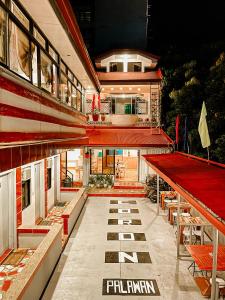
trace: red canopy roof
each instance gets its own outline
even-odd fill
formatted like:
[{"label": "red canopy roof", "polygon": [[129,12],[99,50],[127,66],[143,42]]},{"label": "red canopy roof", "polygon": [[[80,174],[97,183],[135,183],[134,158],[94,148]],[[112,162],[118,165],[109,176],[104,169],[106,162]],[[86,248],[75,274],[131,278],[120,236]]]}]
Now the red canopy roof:
[{"label": "red canopy roof", "polygon": [[135,129],[127,127],[125,128],[97,128],[87,129],[86,132],[89,139],[89,146],[101,146],[122,147],[166,147],[174,143],[172,141],[160,128],[153,129],[149,128],[139,128]]},{"label": "red canopy roof", "polygon": [[187,155],[176,152],[175,153],[158,155],[144,155],[144,157],[151,166],[157,171],[159,175],[167,181],[171,180],[170,184],[176,189],[176,187],[183,189],[186,193],[186,196],[190,196],[194,199],[198,199],[202,203],[221,219],[225,220],[225,165],[219,164],[198,158],[198,157]]}]

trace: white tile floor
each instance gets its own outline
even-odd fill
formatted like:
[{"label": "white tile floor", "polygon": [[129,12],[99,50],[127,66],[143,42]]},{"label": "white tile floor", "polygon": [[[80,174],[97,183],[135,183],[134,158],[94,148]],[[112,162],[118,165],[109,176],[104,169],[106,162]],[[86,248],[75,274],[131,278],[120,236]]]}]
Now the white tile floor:
[{"label": "white tile floor", "polygon": [[[74,300],[111,300],[130,299],[134,300],[143,299],[186,300],[197,300],[204,299],[201,295],[192,277],[186,268],[190,265],[190,261],[180,260],[176,260],[176,242],[173,227],[166,222],[164,217],[156,217],[156,205],[151,203],[149,200],[137,198],[137,205],[126,204],[110,205],[110,200],[116,200],[116,198],[93,198],[88,199],[79,220],[71,236],[51,279],[43,297],[44,300],[55,299]],[[117,278],[156,279],[161,296],[102,296],[102,284],[103,278]],[[151,264],[104,263],[105,257],[105,251],[149,251],[152,262]],[[107,232],[144,232],[146,236],[147,241],[107,241]],[[141,219],[143,225],[108,225],[108,218],[128,219],[132,218]],[[109,208],[132,208],[139,208],[139,214],[117,214],[109,213]]]}]

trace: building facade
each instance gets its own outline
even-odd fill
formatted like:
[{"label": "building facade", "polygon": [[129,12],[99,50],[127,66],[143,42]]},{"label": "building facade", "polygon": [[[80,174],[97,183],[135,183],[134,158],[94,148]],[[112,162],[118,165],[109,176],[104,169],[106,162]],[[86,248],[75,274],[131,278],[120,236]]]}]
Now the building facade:
[{"label": "building facade", "polygon": [[[77,217],[74,208],[73,200],[62,218],[62,228],[56,225],[50,228],[42,226],[50,223],[49,214],[66,196],[62,187],[71,187],[81,208],[86,196],[84,187],[88,185],[90,175],[112,175],[115,181],[144,181],[148,167],[141,159],[142,154],[171,152],[172,142],[160,128],[160,94],[161,76],[157,66],[158,58],[151,54],[132,50],[115,50],[96,58],[96,72],[89,56],[68,0],[47,1],[11,0],[0,0],[0,7],[0,264],[13,249],[26,248],[39,249],[42,239],[49,238],[45,244],[52,245],[54,260],[49,262],[49,269],[44,273],[47,282],[62,247],[61,236],[63,230],[63,244],[65,242]],[[16,279],[10,288],[0,292],[3,297],[8,293],[19,293],[20,288],[15,289]],[[29,278],[22,290],[27,292],[23,299],[29,299],[32,289]],[[99,109],[98,121],[93,120],[94,108]],[[40,284],[39,290],[35,290],[36,295],[40,295],[43,288]],[[50,259],[45,248],[45,259]],[[41,260],[36,269],[41,270]]]}]

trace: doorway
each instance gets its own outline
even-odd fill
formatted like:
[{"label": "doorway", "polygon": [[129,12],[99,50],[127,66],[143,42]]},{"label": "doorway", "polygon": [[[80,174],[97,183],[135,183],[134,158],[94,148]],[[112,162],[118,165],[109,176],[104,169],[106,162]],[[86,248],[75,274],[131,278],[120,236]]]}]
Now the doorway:
[{"label": "doorway", "polygon": [[122,181],[131,182],[129,181],[137,182],[139,179],[139,150],[127,149],[119,149],[115,150],[115,181]]},{"label": "doorway", "polygon": [[15,226],[15,200],[13,190],[14,185],[13,184],[13,173],[9,173],[0,177],[0,255],[6,250],[10,248],[14,248]]}]

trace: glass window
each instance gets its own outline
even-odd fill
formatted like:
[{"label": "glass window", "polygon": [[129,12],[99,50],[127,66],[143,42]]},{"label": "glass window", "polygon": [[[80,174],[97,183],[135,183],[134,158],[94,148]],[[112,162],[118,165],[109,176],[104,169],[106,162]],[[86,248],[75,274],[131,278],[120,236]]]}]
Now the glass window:
[{"label": "glass window", "polygon": [[113,150],[105,150],[104,148],[103,153],[103,174],[107,175],[108,174],[112,175],[114,174],[115,158],[115,151]]},{"label": "glass window", "polygon": [[19,8],[14,2],[15,1],[12,1],[11,10],[12,12],[18,19],[26,28],[28,31],[29,29],[29,20]]},{"label": "glass window", "polygon": [[61,69],[66,75],[67,68],[65,64],[61,61]]},{"label": "glass window", "polygon": [[69,106],[71,106],[72,100],[72,85],[70,81],[68,81],[68,102],[67,102]]},{"label": "glass window", "polygon": [[102,174],[102,150],[94,149],[92,149],[91,152],[91,174]]},{"label": "glass window", "polygon": [[113,150],[92,149],[91,152],[91,174],[102,174],[106,175],[108,174],[113,175],[115,171],[115,151]]},{"label": "glass window", "polygon": [[32,64],[32,76],[33,84],[36,86],[38,86],[38,74],[37,59],[37,46],[32,43],[31,45],[33,53]]},{"label": "glass window", "polygon": [[34,27],[34,29],[33,34],[35,38],[44,49],[46,48],[46,43],[45,39],[39,31],[39,30]]},{"label": "glass window", "polygon": [[61,74],[60,90],[60,97],[62,101],[62,102],[66,103],[68,100],[68,93],[67,80],[66,76],[62,73]]},{"label": "glass window", "polygon": [[68,70],[68,77],[72,82],[73,80],[73,73],[72,72]]},{"label": "glass window", "polygon": [[141,72],[142,65],[141,62],[128,62],[128,72]]},{"label": "glass window", "polygon": [[41,87],[51,93],[52,93],[52,66],[52,62],[41,50]]},{"label": "glass window", "polygon": [[57,62],[58,62],[58,55],[55,51],[50,45],[49,47],[49,53],[52,58]]},{"label": "glass window", "polygon": [[6,63],[6,31],[6,14],[4,10],[0,6],[0,62],[5,63]]},{"label": "glass window", "polygon": [[111,62],[110,65],[110,72],[123,72],[123,62]]},{"label": "glass window", "polygon": [[31,49],[31,57],[30,54],[30,45],[29,40],[25,34],[10,20],[9,25],[10,32],[9,35],[9,53],[10,65],[10,69],[26,79],[30,80],[31,76],[31,66],[30,68],[31,62],[31,58],[35,49]]},{"label": "glass window", "polygon": [[53,66],[53,96],[57,97],[58,95],[58,69],[56,65],[54,63]]},{"label": "glass window", "polygon": [[134,113],[134,110],[132,101],[132,97],[116,97],[115,100],[115,114],[130,114]]},{"label": "glass window", "polygon": [[81,92],[77,90],[77,110],[80,111],[82,110],[82,96]]},{"label": "glass window", "polygon": [[25,181],[22,181],[22,210],[26,208],[30,205],[30,192],[31,186],[30,182],[31,184],[31,179],[29,179]]},{"label": "glass window", "polygon": [[77,109],[77,92],[76,88],[72,85],[72,89],[71,102],[72,100],[71,106],[76,109]]}]

